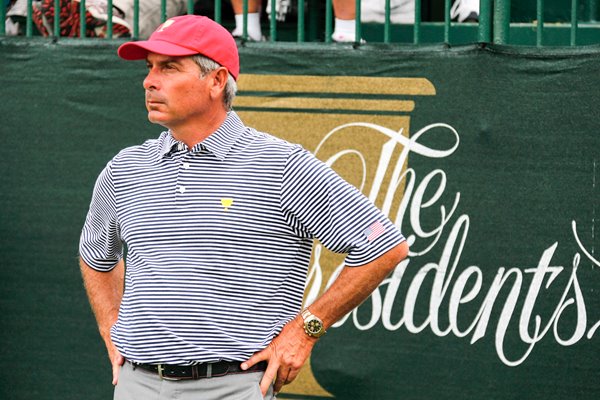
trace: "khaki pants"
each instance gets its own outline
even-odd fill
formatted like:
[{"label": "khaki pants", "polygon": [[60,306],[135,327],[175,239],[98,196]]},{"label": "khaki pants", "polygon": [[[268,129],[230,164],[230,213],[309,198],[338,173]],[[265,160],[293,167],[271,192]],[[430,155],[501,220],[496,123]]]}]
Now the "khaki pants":
[{"label": "khaki pants", "polygon": [[225,375],[221,377],[207,378],[195,380],[186,380],[174,381],[161,379],[157,374],[138,368],[134,368],[130,363],[125,362],[120,371],[118,382],[114,392],[114,400],[240,400],[275,400],[271,386],[266,396],[262,396],[259,385],[264,372],[255,372]]}]

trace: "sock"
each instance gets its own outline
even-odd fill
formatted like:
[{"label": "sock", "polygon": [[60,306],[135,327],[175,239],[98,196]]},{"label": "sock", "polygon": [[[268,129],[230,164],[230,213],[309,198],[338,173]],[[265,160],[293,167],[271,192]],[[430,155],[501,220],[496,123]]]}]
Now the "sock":
[{"label": "sock", "polygon": [[[247,30],[248,38],[255,41],[260,41],[262,38],[262,32],[260,24],[260,13],[248,13],[247,18]],[[243,14],[236,14],[235,19],[236,27],[232,33],[235,36],[241,37],[243,34]]]},{"label": "sock", "polygon": [[332,40],[340,42],[354,42],[356,35],[356,20],[343,20],[336,18],[335,19],[334,31],[332,35]]}]

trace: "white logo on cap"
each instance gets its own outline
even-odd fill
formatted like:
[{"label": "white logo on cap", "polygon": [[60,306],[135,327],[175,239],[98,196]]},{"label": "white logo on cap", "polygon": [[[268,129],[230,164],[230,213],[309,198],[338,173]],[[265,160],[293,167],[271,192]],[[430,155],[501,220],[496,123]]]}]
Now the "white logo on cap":
[{"label": "white logo on cap", "polygon": [[173,19],[170,19],[161,24],[157,30],[157,32],[161,32],[165,29],[167,28],[175,22]]}]

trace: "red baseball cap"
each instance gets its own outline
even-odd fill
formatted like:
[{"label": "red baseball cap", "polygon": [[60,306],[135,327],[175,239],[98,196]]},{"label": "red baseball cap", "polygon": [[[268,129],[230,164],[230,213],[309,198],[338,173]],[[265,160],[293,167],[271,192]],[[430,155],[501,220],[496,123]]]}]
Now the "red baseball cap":
[{"label": "red baseball cap", "polygon": [[184,15],[168,19],[155,30],[147,41],[134,41],[125,43],[118,48],[118,55],[125,60],[136,60],[145,59],[149,52],[171,56],[188,56],[200,54],[209,58],[228,69],[229,73],[237,80],[239,73],[239,58],[237,46],[233,37],[224,27],[207,17],[196,15]]}]

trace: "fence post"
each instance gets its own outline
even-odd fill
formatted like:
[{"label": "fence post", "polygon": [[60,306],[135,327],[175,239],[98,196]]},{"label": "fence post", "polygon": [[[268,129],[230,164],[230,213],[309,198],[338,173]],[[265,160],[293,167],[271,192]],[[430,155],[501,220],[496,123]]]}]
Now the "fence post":
[{"label": "fence post", "polygon": [[598,17],[598,0],[587,0],[587,4],[588,16],[587,20],[590,22],[596,22]]},{"label": "fence post", "polygon": [[274,43],[277,39],[277,25],[276,27],[277,21],[277,13],[276,9],[277,1],[273,0],[270,3],[270,9],[269,30],[269,41]]},{"label": "fence post", "polygon": [[478,39],[480,43],[490,43],[492,40],[492,6],[491,4],[492,0],[480,0],[480,10],[478,32]]},{"label": "fence post", "polygon": [[133,18],[133,39],[138,41],[139,37],[139,0],[134,0],[134,8],[133,13],[134,11]]},{"label": "fence post", "polygon": [[537,0],[536,12],[537,14],[537,27],[536,44],[539,48],[543,45],[543,41],[544,19],[544,0]]},{"label": "fence post", "polygon": [[56,38],[60,37],[60,0],[54,0],[54,12],[53,31],[53,36]]},{"label": "fence post", "polygon": [[33,21],[32,17],[33,15],[33,11],[32,0],[27,0],[27,10],[26,31],[26,37],[32,37],[33,35]]},{"label": "fence post", "polygon": [[361,42],[362,36],[361,15],[361,0],[356,0],[355,3],[355,44],[360,44]]},{"label": "fence post", "polygon": [[445,0],[444,3],[444,42],[447,44],[451,43],[450,42],[450,33],[451,19],[450,15],[451,5],[450,0]]},{"label": "fence post", "polygon": [[113,7],[112,0],[108,0],[107,8],[107,37],[110,39],[114,38],[113,37]]},{"label": "fence post", "polygon": [[578,18],[578,1],[576,0],[572,0],[571,5],[571,26],[570,45],[572,46],[576,46],[577,40]]},{"label": "fence post", "polygon": [[214,19],[217,23],[221,24],[222,22],[222,1],[220,0],[215,0],[214,5]]},{"label": "fence post", "polygon": [[510,23],[510,8],[511,4],[510,0],[495,0],[494,7],[493,24],[493,28],[494,44],[508,44],[509,39]]},{"label": "fence post", "polygon": [[242,40],[245,41],[248,39],[248,26],[247,28],[248,23],[249,1],[247,0],[243,0],[242,5]]},{"label": "fence post", "polygon": [[325,11],[325,43],[330,43],[332,42],[332,38],[331,36],[333,32],[332,22],[333,20],[333,11],[332,0],[326,0]]},{"label": "fence post", "polygon": [[167,1],[165,0],[161,0],[161,20],[160,18],[161,24],[166,21],[167,17]]},{"label": "fence post", "polygon": [[0,3],[0,36],[4,36],[6,33],[5,27],[6,13],[6,7],[7,7],[4,3]]},{"label": "fence post", "polygon": [[391,29],[391,9],[390,4],[391,0],[385,0],[385,11],[384,32],[384,43],[390,43],[391,39],[390,31]]},{"label": "fence post", "polygon": [[298,9],[297,7],[298,12],[297,35],[297,42],[304,42],[305,38],[305,33],[304,35],[305,29],[305,8],[304,1],[298,1]]},{"label": "fence post", "polygon": [[413,42],[415,45],[420,43],[421,35],[420,31],[421,25],[421,0],[415,0],[415,12],[413,30]]},{"label": "fence post", "polygon": [[85,38],[86,36],[87,31],[86,10],[86,2],[85,0],[81,0],[80,3],[80,9],[79,7],[80,15],[80,32],[79,37],[81,38]]}]

